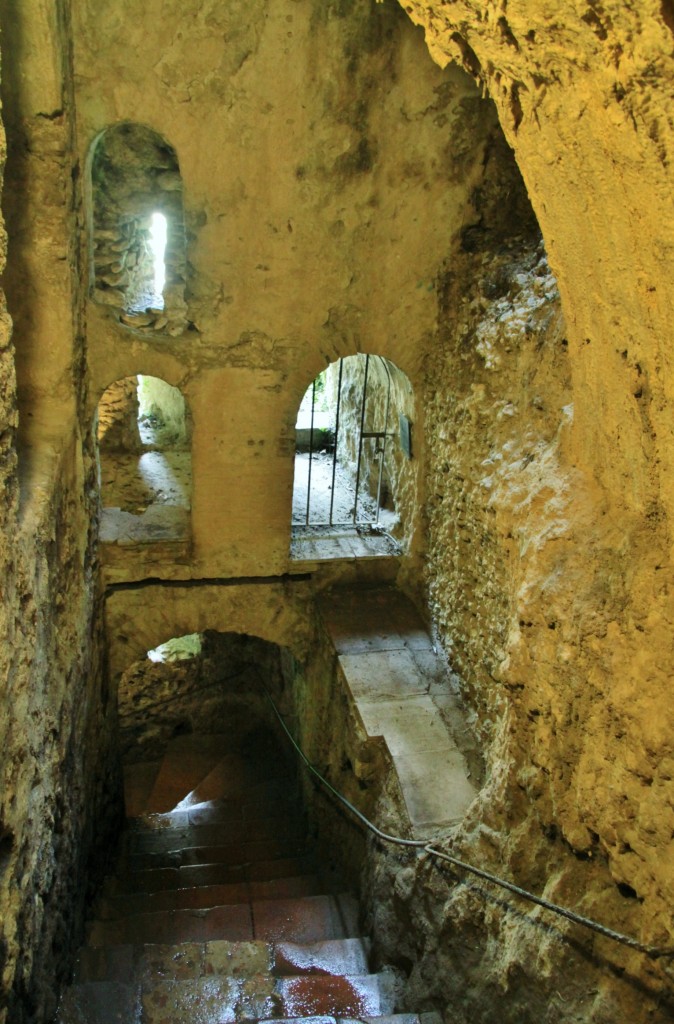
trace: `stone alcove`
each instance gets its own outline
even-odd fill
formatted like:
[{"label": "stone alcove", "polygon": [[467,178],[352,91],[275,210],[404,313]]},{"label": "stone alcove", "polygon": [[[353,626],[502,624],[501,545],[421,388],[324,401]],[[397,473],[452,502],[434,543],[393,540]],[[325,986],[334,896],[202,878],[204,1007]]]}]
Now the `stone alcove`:
[{"label": "stone alcove", "polygon": [[182,183],[176,152],[170,144],[152,129],[139,124],[123,123],[107,128],[96,140],[91,157],[92,222],[92,298],[98,303],[108,306],[124,326],[146,333],[162,333],[175,338],[187,328],[186,307],[184,296],[186,268]]},{"label": "stone alcove", "polygon": [[189,519],[191,482],[190,418],[183,396],[179,389],[156,377],[137,375],[114,381],[104,392],[98,404],[96,430],[98,445],[102,513],[101,540],[105,542],[141,543],[155,541],[185,539],[189,532]]}]

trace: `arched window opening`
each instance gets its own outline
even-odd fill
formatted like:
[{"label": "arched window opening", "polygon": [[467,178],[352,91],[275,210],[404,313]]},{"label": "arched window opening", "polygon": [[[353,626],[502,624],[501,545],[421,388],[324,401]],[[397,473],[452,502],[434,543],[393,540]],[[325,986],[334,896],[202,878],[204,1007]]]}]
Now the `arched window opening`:
[{"label": "arched window opening", "polygon": [[93,211],[93,298],[112,309],[123,325],[147,333],[158,332],[177,337],[188,325],[184,297],[186,264],[181,176],[175,151],[160,135],[141,125],[123,124],[106,130],[97,141],[91,164]]},{"label": "arched window opening", "polygon": [[154,212],[151,219],[149,245],[153,262],[153,289],[152,304],[163,311],[164,305],[163,291],[166,279],[165,255],[167,240],[167,219],[161,212]]},{"label": "arched window opening", "polygon": [[314,557],[319,549],[328,557],[397,554],[408,541],[412,522],[416,473],[412,463],[411,426],[414,411],[412,388],[406,376],[392,363],[380,356],[354,355],[333,363],[312,382],[300,405],[296,426],[296,447],[292,518],[292,557],[299,558]]},{"label": "arched window opening", "polygon": [[108,387],[99,401],[97,428],[102,512],[100,537],[103,542],[128,544],[184,539],[188,536],[191,482],[191,460],[185,402],[179,390],[156,377],[137,376],[117,381]]}]

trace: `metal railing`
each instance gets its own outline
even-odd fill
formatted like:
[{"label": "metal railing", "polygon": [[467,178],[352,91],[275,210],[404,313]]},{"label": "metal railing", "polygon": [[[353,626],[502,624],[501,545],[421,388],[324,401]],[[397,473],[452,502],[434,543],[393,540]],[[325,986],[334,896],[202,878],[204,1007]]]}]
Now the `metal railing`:
[{"label": "metal railing", "polygon": [[348,810],[361,824],[381,841],[409,848],[416,848],[434,858],[446,863],[503,889],[523,899],[603,937],[643,954],[652,960],[668,958],[674,958],[674,947],[657,947],[617,931],[597,921],[537,895],[511,882],[437,848],[432,841],[424,839],[408,839],[388,834],[382,831],[327,781],[308,759],[287,726],[262,678],[257,675],[278,721],[306,768],[334,798]]}]

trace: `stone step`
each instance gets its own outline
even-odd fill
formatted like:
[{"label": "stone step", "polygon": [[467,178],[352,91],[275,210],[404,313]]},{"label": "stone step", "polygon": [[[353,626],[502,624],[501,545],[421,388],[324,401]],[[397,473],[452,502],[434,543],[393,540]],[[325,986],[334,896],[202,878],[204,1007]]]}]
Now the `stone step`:
[{"label": "stone step", "polygon": [[254,941],[232,942],[224,940],[213,940],[203,943],[180,943],[87,947],[81,951],[75,974],[75,982],[112,980],[129,984],[139,981],[146,986],[155,984],[159,980],[184,980],[215,976],[243,976],[270,973],[273,959],[272,948],[268,943]]},{"label": "stone step", "polygon": [[236,843],[273,841],[277,839],[303,840],[306,833],[306,823],[300,815],[286,815],[275,817],[270,816],[254,821],[231,821],[224,823],[206,823],[141,831],[137,830],[127,832],[124,837],[124,851],[129,856],[140,854],[170,854],[185,848],[204,847],[218,847]]},{"label": "stone step", "polygon": [[369,974],[369,940],[359,938],[326,940],[305,944],[283,942],[276,945],[260,941],[240,942],[213,940],[203,943],[124,945],[84,947],[78,959],[75,974],[75,982],[108,981],[130,985],[139,980],[146,984],[152,984],[159,979],[184,979],[222,975],[242,976],[269,973],[277,977],[308,975]]},{"label": "stone step", "polygon": [[[347,976],[311,976],[277,979],[263,973],[238,977],[222,975],[184,979],[157,980],[152,983],[82,982],[72,986],[64,993],[55,1024],[141,1024],[217,1024],[230,1024],[237,1020],[255,1021],[276,1019],[301,1020],[328,1017],[331,1021],[349,1018],[380,1020],[382,1015],[390,1016],[395,998],[396,978],[388,972],[375,975]],[[393,1018],[396,1024],[410,1024],[419,1020],[411,1014]]]},{"label": "stone step", "polygon": [[89,946],[116,946],[132,944],[147,944],[203,942],[212,939],[224,939],[230,941],[244,941],[253,939],[253,924],[250,904],[246,903],[196,910],[177,910],[135,914],[116,920],[93,921],[88,927],[86,941]]},{"label": "stone step", "polygon": [[356,901],[348,895],[316,896],[254,901],[202,909],[175,909],[132,914],[116,919],[95,920],[88,926],[87,943],[91,947],[162,943],[174,944],[222,939],[235,942],[255,939],[275,943],[283,941],[309,943],[327,939],[351,938],[358,936],[358,909]]},{"label": "stone step", "polygon": [[151,893],[167,890],[185,889],[190,887],[240,883],[245,881],[259,882],[311,874],[315,871],[316,864],[312,855],[279,857],[242,864],[228,865],[224,863],[206,864],[150,869],[108,877],[104,885],[105,896],[129,895],[133,893]]},{"label": "stone step", "polygon": [[167,851],[126,854],[120,864],[120,871],[133,874],[147,870],[214,864],[233,866],[298,856],[306,849],[306,841],[300,837],[227,842],[217,846],[210,845],[173,847]]},{"label": "stone step", "polygon": [[184,827],[197,824],[215,824],[241,820],[252,821],[268,817],[276,817],[286,813],[296,813],[301,806],[296,780],[284,779],[254,785],[240,798],[219,798],[164,812],[153,812],[139,813],[127,819],[128,828],[133,831],[171,827]]},{"label": "stone step", "polygon": [[110,896],[103,896],[95,903],[94,914],[97,921],[117,920],[128,916],[177,910],[204,909],[250,902],[250,890],[247,882],[195,887],[173,890],[163,890],[153,893],[137,893],[132,895]]},{"label": "stone step", "polygon": [[273,973],[277,976],[296,976],[304,974],[317,975],[365,975],[369,973],[369,941],[360,937],[326,940],[311,943],[281,942],[272,946]]},{"label": "stone step", "polygon": [[277,979],[275,993],[280,1013],[287,1017],[301,1017],[323,1015],[360,1018],[364,1015],[375,1017],[393,1013],[400,983],[395,973],[386,971],[375,975],[307,975]]},{"label": "stone step", "polygon": [[99,920],[115,920],[129,915],[185,909],[204,909],[266,899],[289,898],[322,895],[323,886],[317,875],[301,875],[288,878],[254,882],[243,881],[228,884],[197,886],[180,889],[166,889],[155,892],[102,896],[95,903],[95,918]]}]

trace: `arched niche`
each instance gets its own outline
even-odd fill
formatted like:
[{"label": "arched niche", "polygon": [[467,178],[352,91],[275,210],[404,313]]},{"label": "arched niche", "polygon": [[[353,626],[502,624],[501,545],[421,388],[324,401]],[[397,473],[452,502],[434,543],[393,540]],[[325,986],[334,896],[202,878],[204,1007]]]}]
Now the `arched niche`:
[{"label": "arched niche", "polygon": [[413,389],[407,376],[389,360],[379,355],[357,354],[333,362],[312,381],[302,400],[297,415],[291,553],[295,557],[350,557],[397,554],[408,546],[413,529],[417,475],[412,436],[415,414]]},{"label": "arched niche", "polygon": [[144,125],[123,123],[107,128],[95,142],[90,162],[92,209],[92,296],[95,301],[110,307],[124,326],[146,333],[179,335],[187,328],[185,292],[186,257],[181,175],[175,150],[162,136]]},{"label": "arched niche", "polygon": [[97,406],[96,435],[98,443],[100,491],[102,511],[101,538],[103,542],[145,543],[153,541],[185,539],[189,532],[191,480],[190,425],[185,400],[179,389],[156,377],[136,375],[113,382],[103,393]]}]

